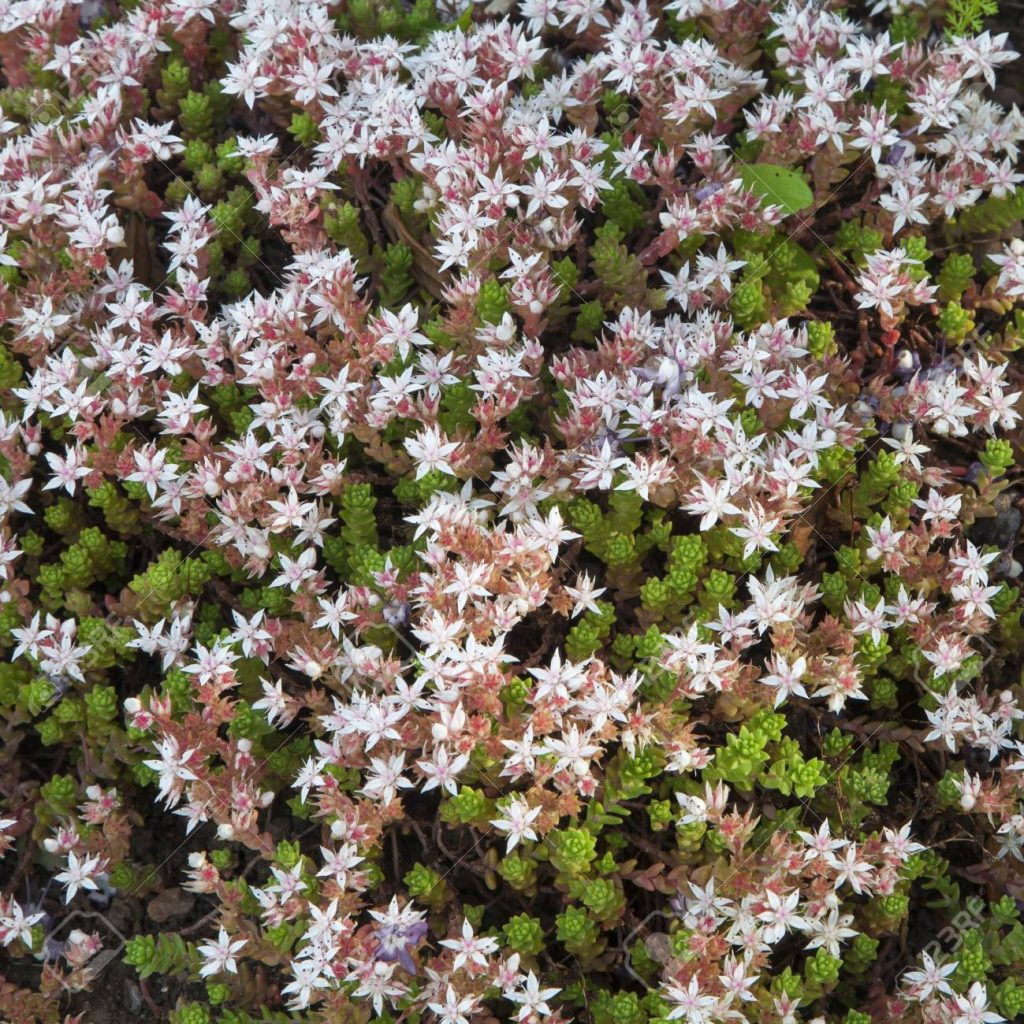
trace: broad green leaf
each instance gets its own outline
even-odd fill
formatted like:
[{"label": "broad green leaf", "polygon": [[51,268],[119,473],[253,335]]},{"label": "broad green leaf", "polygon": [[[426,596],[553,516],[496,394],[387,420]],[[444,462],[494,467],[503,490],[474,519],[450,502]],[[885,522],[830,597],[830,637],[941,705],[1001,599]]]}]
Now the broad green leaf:
[{"label": "broad green leaf", "polygon": [[744,166],[740,172],[740,176],[747,189],[763,197],[769,204],[781,207],[786,214],[793,214],[811,205],[814,198],[813,193],[802,176],[793,170],[773,164],[753,164]]}]

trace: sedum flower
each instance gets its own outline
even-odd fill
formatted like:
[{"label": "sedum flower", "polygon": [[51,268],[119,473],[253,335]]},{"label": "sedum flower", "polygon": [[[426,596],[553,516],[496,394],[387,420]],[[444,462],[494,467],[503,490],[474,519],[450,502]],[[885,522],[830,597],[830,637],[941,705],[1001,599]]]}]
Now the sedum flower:
[{"label": "sedum flower", "polygon": [[221,927],[217,940],[197,946],[198,951],[205,961],[199,971],[201,978],[224,972],[237,974],[238,970],[235,956],[247,943],[248,939],[239,939],[232,941],[226,931]]},{"label": "sedum flower", "polygon": [[510,852],[520,842],[524,840],[538,841],[538,835],[532,825],[543,809],[539,806],[531,808],[526,800],[517,796],[511,797],[500,818],[493,820],[489,823],[507,836],[506,852]]},{"label": "sedum flower", "polygon": [[67,865],[65,869],[54,876],[55,880],[65,885],[65,903],[70,903],[79,890],[99,891],[97,877],[101,872],[101,858],[97,855],[80,857],[71,849],[67,855]]}]

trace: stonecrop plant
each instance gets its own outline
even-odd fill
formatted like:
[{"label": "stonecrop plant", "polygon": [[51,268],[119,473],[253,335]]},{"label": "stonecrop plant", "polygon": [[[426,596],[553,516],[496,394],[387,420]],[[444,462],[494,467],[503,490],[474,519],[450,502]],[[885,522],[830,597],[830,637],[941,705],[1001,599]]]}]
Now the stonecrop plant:
[{"label": "stonecrop plant", "polygon": [[1024,1019],[1024,637],[1021,592],[1024,187],[1020,65],[994,0],[883,0],[856,8],[834,0],[455,0],[1,0],[0,38],[0,1021],[84,1024],[112,997],[116,1019],[195,1024],[664,1024],[987,1024]]}]

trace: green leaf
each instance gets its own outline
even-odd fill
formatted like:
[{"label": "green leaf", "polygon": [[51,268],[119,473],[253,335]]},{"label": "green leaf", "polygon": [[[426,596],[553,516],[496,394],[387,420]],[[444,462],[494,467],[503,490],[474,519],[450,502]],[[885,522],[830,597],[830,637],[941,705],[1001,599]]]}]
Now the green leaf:
[{"label": "green leaf", "polygon": [[771,204],[780,207],[788,214],[793,214],[811,205],[814,198],[813,193],[802,176],[790,169],[772,164],[753,164],[744,166],[740,172],[740,177],[747,189],[761,196]]}]

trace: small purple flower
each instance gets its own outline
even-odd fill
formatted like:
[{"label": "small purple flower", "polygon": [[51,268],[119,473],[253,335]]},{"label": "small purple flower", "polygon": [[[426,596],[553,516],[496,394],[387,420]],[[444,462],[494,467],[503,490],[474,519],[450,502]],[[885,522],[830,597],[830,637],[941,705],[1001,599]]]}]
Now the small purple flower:
[{"label": "small purple flower", "polygon": [[980,474],[984,468],[982,464],[978,461],[973,461],[969,466],[963,478],[964,483],[973,484],[977,482]]},{"label": "small purple flower", "polygon": [[703,186],[696,191],[695,195],[698,201],[703,201],[721,190],[723,186],[721,182],[711,182]]},{"label": "small purple flower", "polygon": [[673,912],[681,917],[688,913],[689,909],[689,902],[685,896],[678,894],[670,899],[669,904],[670,908]]},{"label": "small purple flower", "polygon": [[43,943],[42,955],[44,962],[50,963],[58,961],[65,953],[67,946],[66,942],[48,935]]},{"label": "small purple flower", "polygon": [[373,934],[379,945],[374,959],[384,962],[397,962],[410,974],[416,974],[416,967],[410,952],[422,942],[429,930],[426,921],[415,921],[409,924],[383,923],[373,929]]},{"label": "small purple flower", "polygon": [[877,415],[880,411],[881,403],[877,396],[866,391],[862,391],[853,406],[853,411],[865,419],[869,419]]},{"label": "small purple flower", "polygon": [[400,629],[409,624],[411,609],[409,602],[405,601],[391,600],[385,604],[382,610],[382,616],[386,624],[393,629]]},{"label": "small purple flower", "polygon": [[890,148],[883,161],[886,165],[894,166],[900,163],[908,151],[908,147],[902,143],[896,143]]}]

